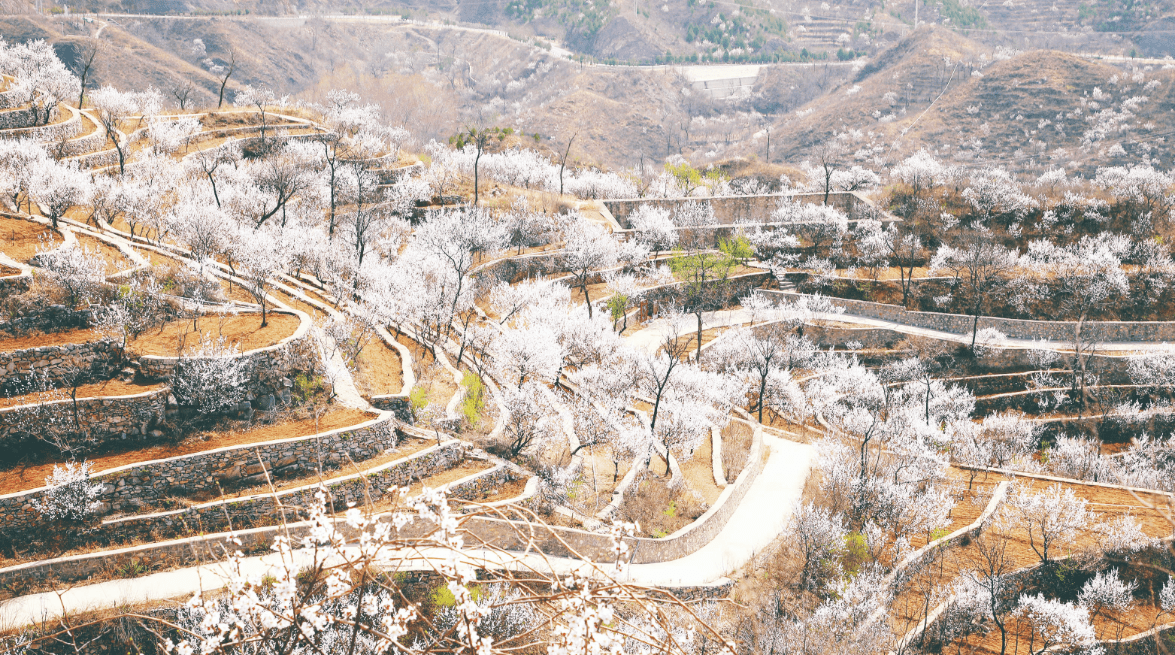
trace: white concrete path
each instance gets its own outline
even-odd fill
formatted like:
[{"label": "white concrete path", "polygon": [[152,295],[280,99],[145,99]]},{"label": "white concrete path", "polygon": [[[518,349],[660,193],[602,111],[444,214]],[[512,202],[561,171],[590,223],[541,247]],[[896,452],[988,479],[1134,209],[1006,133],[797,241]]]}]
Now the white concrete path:
[{"label": "white concrete path", "polygon": [[[720,582],[743,566],[775,540],[789,518],[793,507],[799,500],[814,459],[813,447],[763,433],[768,460],[722,531],[708,544],[688,556],[668,562],[632,565],[627,570],[627,581],[637,584],[664,586],[696,586]],[[196,592],[222,589],[228,577],[224,564],[217,563],[148,575],[144,577],[77,586],[56,592],[24,596],[0,603],[0,629],[10,629],[60,617],[64,611],[72,614],[97,609],[126,606],[147,601],[188,598]],[[488,566],[531,567],[563,574],[585,565],[575,560],[470,550],[466,556]],[[337,352],[331,362],[337,373],[336,390],[342,402],[361,400]],[[750,313],[743,310],[706,313],[703,318],[706,328],[750,322]],[[625,339],[638,348],[658,348],[664,324],[656,322]],[[241,570],[261,575],[281,564],[277,554],[244,558]],[[398,568],[432,568],[421,560],[407,565],[397,561]],[[306,562],[311,560],[309,554],[296,554]]]},{"label": "white concrete path", "polygon": [[[913,326],[890,321],[845,313],[841,314],[812,314],[813,319],[853,324],[862,327],[889,329],[901,333],[966,344],[971,344],[971,332],[962,334]],[[666,319],[657,319],[647,324],[644,328],[626,337],[626,342],[635,348],[654,353],[661,345],[669,325]],[[1098,342],[1096,352],[1134,352],[1175,350],[1175,343],[1159,342]],[[703,313],[704,329],[748,324],[751,319],[751,312],[741,309]],[[1006,349],[1032,349],[1040,347],[1040,342],[1028,339],[1007,338],[996,344]],[[1062,351],[1071,350],[1071,344],[1063,341],[1053,341],[1048,343],[1052,349]],[[769,320],[769,316],[756,316],[756,323]],[[689,336],[693,330],[687,329],[682,331],[682,336]]]},{"label": "white concrete path", "polygon": [[[628,570],[627,581],[639,584],[667,586],[705,585],[720,582],[741,567],[770,544],[788,520],[793,506],[799,499],[813,459],[812,447],[764,434],[764,444],[768,450],[768,461],[725,527],[714,540],[696,552],[681,559],[661,563],[632,565]],[[76,586],[60,591],[23,596],[0,603],[0,630],[17,628],[60,617],[64,611],[71,614],[98,609],[127,606],[142,602],[175,599],[183,600],[200,591],[206,592],[222,588],[228,576],[224,563],[216,563],[154,574],[139,578]],[[467,554],[470,559],[489,566],[508,564],[512,567],[530,567],[562,574],[583,566],[581,562],[566,559],[472,551]],[[241,569],[248,574],[262,575],[281,564],[276,554],[244,558]],[[297,554],[296,567],[310,561],[309,554]],[[426,563],[419,561],[399,568],[428,568]]]},{"label": "white concrete path", "polygon": [[[856,324],[865,327],[872,327],[890,329],[901,333],[967,344],[971,343],[971,332],[961,334],[907,325],[885,320],[846,314],[813,314],[814,319]],[[1162,351],[1175,349],[1175,344],[1146,342],[1097,342],[1097,352],[1113,352]],[[1040,347],[1040,342],[1028,339],[1006,338],[995,344],[1007,349],[1032,349]],[[1071,344],[1063,341],[1052,341],[1047,344],[1053,349],[1062,351],[1071,350]],[[981,317],[980,328],[984,328]]]},{"label": "white concrete path", "polygon": [[[659,349],[669,329],[670,325],[667,319],[655,319],[640,330],[625,336],[625,342],[634,348],[652,353]],[[751,312],[743,309],[734,309],[703,313],[703,328],[708,329],[720,327],[727,327],[749,323],[751,319]],[[681,336],[686,337],[696,334],[696,319],[691,315],[686,315],[685,321],[686,325],[680,332]],[[764,319],[757,315],[756,323]]]}]

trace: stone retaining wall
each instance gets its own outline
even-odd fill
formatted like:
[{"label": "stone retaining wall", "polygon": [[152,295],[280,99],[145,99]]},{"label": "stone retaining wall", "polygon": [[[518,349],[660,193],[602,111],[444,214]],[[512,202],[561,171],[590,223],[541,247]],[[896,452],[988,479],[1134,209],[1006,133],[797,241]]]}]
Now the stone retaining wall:
[{"label": "stone retaining wall", "polygon": [[562,252],[557,251],[548,253],[541,253],[516,257],[499,259],[475,270],[476,274],[502,282],[514,284],[528,278],[540,277],[559,270],[560,259],[564,256]]},{"label": "stone retaining wall", "polygon": [[[70,118],[61,122],[44,125],[14,129],[6,129],[0,132],[0,138],[17,139],[28,138],[40,142],[50,142],[74,136],[81,131],[81,123],[79,115],[75,114]],[[57,113],[50,120],[55,120]]]},{"label": "stone retaining wall", "polygon": [[[720,224],[732,224],[744,221],[764,222],[777,207],[781,199],[790,199],[794,201],[823,205],[824,193],[798,193],[794,194],[773,194],[742,196],[728,196],[704,198],[657,198],[604,200],[604,204],[621,226],[630,230],[629,215],[643,205],[651,205],[672,210],[688,202],[708,203],[713,209],[716,222]],[[859,207],[871,205],[853,192],[839,192],[829,194],[827,203],[847,213],[853,219]]]},{"label": "stone retaining wall", "polygon": [[35,372],[45,375],[55,384],[73,381],[80,372],[98,376],[109,372],[120,358],[119,348],[115,342],[106,339],[91,342],[40,347],[0,353],[0,387],[8,387]]},{"label": "stone retaining wall", "polygon": [[90,327],[93,315],[90,310],[77,310],[61,305],[52,305],[35,313],[21,316],[8,321],[0,322],[0,332],[15,336],[20,336],[33,332],[51,332]]},{"label": "stone retaining wall", "polygon": [[0,93],[0,109],[10,109],[16,107],[24,103],[27,98],[27,94],[25,89],[15,88]]},{"label": "stone retaining wall", "polygon": [[[0,409],[0,442],[20,443],[31,439],[54,436],[68,437],[80,434],[89,435],[89,439],[108,440],[112,437],[127,439],[143,438],[153,426],[163,419],[170,390],[166,386],[159,389],[128,396],[81,398],[75,402],[68,398],[69,390],[60,391],[66,398],[34,405],[24,405]],[[5,525],[4,517],[0,514],[0,526]]]},{"label": "stone retaining wall", "polygon": [[[301,320],[294,334],[281,340],[275,345],[244,352],[239,356],[250,361],[251,372],[248,392],[260,395],[279,392],[283,387],[283,379],[293,379],[300,372],[314,371],[317,360],[316,349],[310,332],[311,322],[307,315],[296,311],[271,311],[270,314],[293,314]],[[170,380],[179,358],[150,355],[142,355],[137,360],[140,373],[150,379]]]},{"label": "stone retaining wall", "polygon": [[416,162],[412,164],[397,168],[386,169],[382,168],[370,169],[370,172],[376,174],[380,185],[390,185],[395,184],[405,179],[423,174],[425,169],[422,162]]},{"label": "stone retaining wall", "polygon": [[[644,317],[651,317],[669,305],[673,304],[681,294],[680,290],[684,283],[679,282],[641,290],[635,295],[633,300],[641,305],[641,311]],[[727,288],[728,300],[722,304],[725,306],[747,295],[756,289],[761,289],[772,277],[769,271],[742,274],[727,279],[728,289]]]},{"label": "stone retaining wall", "polygon": [[16,295],[26,292],[30,288],[32,281],[32,276],[26,272],[22,274],[0,277],[0,298]]},{"label": "stone retaining wall", "polygon": [[853,341],[860,342],[864,348],[872,348],[887,349],[910,336],[897,331],[883,328],[853,328],[813,325],[808,324],[803,327],[803,334],[816,344],[820,346],[840,346]]},{"label": "stone retaining wall", "polygon": [[[225,535],[193,537],[37,562],[0,569],[0,586],[15,586],[55,579],[62,583],[83,580],[101,572],[112,572],[132,561],[147,567],[159,562],[180,567],[222,558]],[[268,500],[246,510],[238,501],[196,514],[185,510],[138,520],[138,527],[106,525],[108,535],[149,534],[152,539],[166,538],[166,534],[208,531],[214,524],[223,524],[226,508],[234,518],[233,536],[241,540],[238,549],[248,552],[267,550],[276,534],[286,534],[295,541],[309,533],[311,526],[301,523],[271,527],[248,527],[246,518],[259,515],[270,524],[280,519],[267,496]],[[468,517],[462,521],[462,530],[468,533],[466,544],[484,540],[498,548],[518,550],[535,548],[551,556],[570,555],[565,543],[581,555],[599,563],[614,560],[610,536],[583,531],[482,517]],[[667,561],[692,553],[710,541],[723,528],[764,466],[761,432],[757,432],[749,457],[751,462],[704,516],[666,539],[626,538],[635,563]],[[406,484],[461,458],[462,444],[452,441],[386,465],[386,469],[366,478],[373,492],[390,486]],[[494,484],[498,476],[516,475],[506,465],[454,484],[456,494]],[[351,480],[331,487],[337,501],[360,497],[367,485],[362,485],[362,476],[351,476]],[[426,521],[416,521],[393,533],[404,538],[427,535],[436,528]],[[313,488],[282,493],[283,504],[311,501]],[[339,520],[335,526],[351,539],[356,532]],[[698,591],[708,596],[713,590],[708,587]]]},{"label": "stone retaining wall", "polygon": [[[846,314],[889,321],[905,325],[961,334],[971,334],[974,318],[964,315],[906,310],[900,306],[831,297],[826,297],[833,305],[844,308]],[[1175,322],[1106,322],[1086,321],[1082,328],[1083,338],[1099,342],[1159,342],[1175,340]],[[1013,339],[1046,339],[1063,344],[1073,341],[1076,323],[1064,321],[1042,321],[1022,319],[1010,319],[980,316],[978,323],[979,329],[993,327]],[[763,291],[767,296],[781,301],[807,295],[780,291]]]},{"label": "stone retaining wall", "polygon": [[[5,111],[0,111],[0,130],[16,129],[32,127],[36,126],[39,110],[32,106],[16,109],[12,109]],[[56,116],[56,110],[50,116]]]},{"label": "stone retaining wall", "polygon": [[117,150],[111,149],[81,155],[67,159],[66,161],[76,161],[83,168],[100,168],[112,166],[117,166],[119,161]]},{"label": "stone retaining wall", "polygon": [[[275,496],[267,493],[197,505],[180,510],[104,521],[95,531],[98,540],[119,542],[137,539],[157,539],[191,535],[200,532],[219,532],[236,528],[272,525],[280,521],[284,512],[289,521],[301,520],[305,515],[299,508],[313,505],[320,486],[316,484],[280,492]],[[463,459],[464,447],[459,441],[450,441],[361,473],[339,478],[327,485],[337,510],[345,509],[347,503],[363,504],[369,499],[376,503],[385,496],[389,488],[407,486],[417,480],[454,466]]]},{"label": "stone retaining wall", "polygon": [[493,468],[454,482],[446,486],[446,491],[449,498],[472,500],[492,495],[504,484],[525,477],[516,470],[503,464],[499,464]]},{"label": "stone retaining wall", "polygon": [[411,418],[410,401],[407,393],[401,394],[394,394],[374,396],[368,399],[372,406],[379,410],[392,412],[398,420],[405,422],[410,422]]},{"label": "stone retaining wall", "polygon": [[52,146],[55,156],[62,158],[67,158],[97,151],[105,146],[107,138],[104,132],[100,129],[96,129],[91,134],[61,142]]},{"label": "stone retaining wall", "polygon": [[[369,459],[396,445],[397,437],[389,414],[385,413],[358,425],[312,435],[246,445],[224,447],[199,453],[137,463],[99,472],[91,478],[102,485],[99,513],[133,510],[139,503],[155,501],[170,496],[183,496],[195,490],[214,488],[218,485],[265,483],[265,470],[274,476],[317,470],[321,460],[324,470],[337,469],[348,461],[361,461]],[[30,528],[42,522],[34,509],[31,502],[43,496],[47,490],[40,488],[0,496],[0,524],[12,529]]]}]

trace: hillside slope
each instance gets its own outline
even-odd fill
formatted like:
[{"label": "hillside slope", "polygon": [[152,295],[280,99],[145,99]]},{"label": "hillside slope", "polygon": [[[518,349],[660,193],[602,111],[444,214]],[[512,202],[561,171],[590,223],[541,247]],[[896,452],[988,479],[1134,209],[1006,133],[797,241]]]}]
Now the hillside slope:
[{"label": "hillside slope", "polygon": [[775,125],[784,145],[783,158],[797,160],[838,133],[849,132],[850,150],[861,159],[880,154],[879,161],[892,161],[923,148],[963,163],[1016,161],[1040,167],[1054,165],[1083,169],[1103,165],[1154,161],[1170,162],[1171,146],[1160,132],[1169,126],[1175,70],[1150,65],[1126,72],[1109,64],[1054,51],[996,51],[938,28],[921,30],[862,69],[853,80],[847,80]]}]

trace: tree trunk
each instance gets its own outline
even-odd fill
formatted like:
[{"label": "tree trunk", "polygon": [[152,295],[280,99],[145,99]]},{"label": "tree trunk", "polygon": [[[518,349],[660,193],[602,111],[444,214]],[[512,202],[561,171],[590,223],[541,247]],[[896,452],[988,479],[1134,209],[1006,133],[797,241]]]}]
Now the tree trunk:
[{"label": "tree trunk", "polygon": [[478,147],[474,165],[475,183],[475,192],[474,205],[477,205],[479,201],[479,161],[481,153],[481,148]]},{"label": "tree trunk", "polygon": [[589,318],[591,318],[593,314],[592,304],[591,303],[587,287],[586,276],[585,276],[581,285],[581,289],[584,295],[585,301],[589,315]]},{"label": "tree trunk", "polygon": [[697,317],[697,337],[696,360],[700,364],[701,358],[703,331],[703,319],[702,312],[698,311],[696,315]]},{"label": "tree trunk", "polygon": [[763,421],[764,401],[766,382],[766,374],[761,377],[758,405],[758,419],[761,424]]}]

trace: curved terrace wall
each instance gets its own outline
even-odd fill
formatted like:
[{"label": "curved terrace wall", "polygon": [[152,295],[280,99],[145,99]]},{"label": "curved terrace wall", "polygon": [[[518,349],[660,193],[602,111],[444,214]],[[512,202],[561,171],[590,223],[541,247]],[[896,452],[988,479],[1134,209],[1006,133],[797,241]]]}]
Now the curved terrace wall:
[{"label": "curved terrace wall", "polygon": [[[630,215],[643,205],[651,205],[672,210],[688,202],[701,202],[709,204],[713,209],[716,224],[731,224],[743,221],[761,221],[773,212],[781,199],[790,199],[794,201],[823,205],[824,193],[771,194],[739,196],[616,199],[602,201],[622,228],[631,229]],[[872,204],[854,192],[836,192],[828,194],[828,204],[837,207],[854,219],[859,208]]]},{"label": "curved terrace wall", "polygon": [[[289,314],[299,318],[299,325],[294,334],[284,338],[276,344],[244,352],[239,356],[250,362],[251,374],[248,390],[254,393],[275,393],[283,387],[283,380],[291,377],[292,372],[313,370],[316,364],[316,353],[310,329],[313,324],[309,316],[297,310],[272,310],[270,314]],[[180,359],[174,357],[143,355],[136,359],[140,373],[150,379],[170,380]]]},{"label": "curved terrace wall", "polygon": [[[145,538],[154,539],[190,535],[196,532],[225,531],[237,527],[275,524],[285,515],[290,520],[299,520],[304,517],[300,509],[315,504],[320,485],[316,483],[275,493],[266,493],[195,505],[179,510],[107,520],[95,530],[99,537],[118,541]],[[459,441],[452,440],[360,473],[337,477],[325,484],[338,510],[348,503],[364,504],[369,497],[374,502],[381,500],[391,488],[406,486],[437,471],[451,468],[463,459],[464,447]]]},{"label": "curved terrace wall", "polygon": [[90,342],[38,347],[7,352],[0,352],[0,386],[7,386],[36,372],[44,375],[55,384],[73,380],[80,371],[99,375],[110,370],[120,358],[119,348],[111,339],[102,339]]},{"label": "curved terrace wall", "polygon": [[[58,123],[52,123],[45,125],[27,127],[23,126],[15,127],[0,127],[0,138],[16,139],[29,138],[41,142],[55,141],[60,139],[72,137],[81,131],[81,122],[79,114],[75,113],[68,119]],[[57,115],[55,110],[54,117]]]},{"label": "curved terrace wall", "polygon": [[[907,310],[901,306],[831,297],[824,297],[835,306],[843,308],[846,314],[883,320],[904,325],[960,334],[971,334],[974,317],[965,315]],[[1175,322],[1140,322],[1086,321],[1082,327],[1082,339],[1103,342],[1158,342],[1175,340]],[[978,322],[978,328],[995,328],[1010,338],[1023,339],[1045,339],[1065,343],[1073,340],[1077,322],[1012,319],[981,316]],[[791,292],[764,290],[764,294],[778,301],[802,297],[807,295]]]},{"label": "curved terrace wall", "polygon": [[[0,569],[0,586],[56,579],[62,581],[81,580],[103,571],[112,571],[130,561],[146,564],[162,562],[183,566],[221,558],[225,534],[209,534],[106,551],[46,560]],[[285,526],[243,527],[239,521],[243,518],[262,516],[273,522],[276,513],[272,496],[245,509],[236,501],[210,504],[201,511],[183,510],[150,517],[131,518],[103,526],[104,533],[126,537],[149,533],[155,540],[168,534],[213,530],[215,525],[224,525],[226,508],[233,514],[240,551],[251,552],[267,549],[277,534],[285,534],[295,540],[310,532],[311,525],[295,522]],[[692,524],[663,539],[625,538],[634,563],[650,563],[677,559],[700,549],[723,529],[765,464],[761,429],[755,432],[747,466],[707,512]],[[523,522],[474,516],[462,520],[462,529],[493,546],[512,550],[537,549],[551,556],[570,555],[563,541],[584,557],[600,562],[614,560],[611,537],[581,530],[534,525]],[[459,441],[449,441],[367,472],[342,478],[330,488],[336,502],[350,500],[363,502],[365,489],[372,492],[375,501],[389,485],[404,485],[460,460],[464,451]],[[507,466],[499,466],[447,485],[455,497],[479,493],[514,475]],[[311,501],[316,486],[279,493],[284,505]],[[424,535],[435,529],[428,521],[414,521],[395,533],[401,537]],[[351,537],[356,532],[340,520],[335,527]]]},{"label": "curved terrace wall", "polygon": [[26,99],[25,89],[11,89],[6,91],[0,92],[0,109],[9,109],[20,106]]},{"label": "curved terrace wall", "polygon": [[[98,499],[103,505],[99,509],[100,513],[132,508],[132,501],[153,501],[219,482],[264,482],[264,470],[274,473],[317,470],[319,458],[339,463],[347,456],[356,461],[368,459],[396,445],[397,441],[391,414],[386,412],[360,424],[306,436],[220,448],[198,453],[136,463],[99,472],[92,479],[103,486]],[[5,532],[34,528],[43,522],[31,503],[46,493],[45,486],[35,489],[0,496],[0,524]]]},{"label": "curved terrace wall", "polygon": [[[31,436],[30,429],[37,429],[37,437],[66,436],[80,433],[87,434],[92,439],[116,436],[123,438],[139,438],[146,435],[150,428],[163,419],[170,390],[167,386],[162,388],[126,396],[81,398],[75,401],[67,398],[34,405],[22,405],[0,409],[0,441],[23,441]],[[5,526],[4,520],[0,517],[0,526]]]}]

